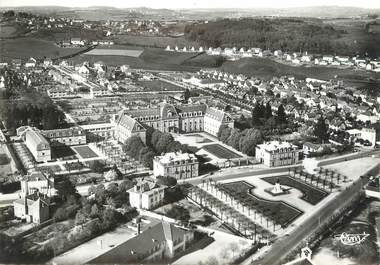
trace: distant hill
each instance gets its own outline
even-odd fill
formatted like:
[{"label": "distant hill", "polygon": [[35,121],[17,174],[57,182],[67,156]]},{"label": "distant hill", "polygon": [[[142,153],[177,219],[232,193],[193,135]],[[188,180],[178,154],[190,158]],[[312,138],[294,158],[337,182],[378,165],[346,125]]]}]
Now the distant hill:
[{"label": "distant hill", "polygon": [[311,17],[330,18],[352,17],[365,16],[369,14],[380,14],[380,9],[371,9],[352,7],[330,6],[301,7],[297,8],[269,8],[213,9],[180,9],[176,10],[166,9],[154,9],[145,7],[125,8],[119,8],[107,6],[91,6],[86,8],[54,6],[24,6],[20,7],[0,7],[0,10],[7,10],[12,9],[18,11],[24,11],[45,14],[54,14],[62,12],[83,19],[95,18],[97,16],[88,16],[88,13],[92,13],[97,14],[99,19],[118,19],[129,14],[135,14],[135,16],[147,19],[165,19],[169,20],[176,19],[184,20],[193,19],[200,19],[213,20],[219,18],[233,18],[259,16]]}]

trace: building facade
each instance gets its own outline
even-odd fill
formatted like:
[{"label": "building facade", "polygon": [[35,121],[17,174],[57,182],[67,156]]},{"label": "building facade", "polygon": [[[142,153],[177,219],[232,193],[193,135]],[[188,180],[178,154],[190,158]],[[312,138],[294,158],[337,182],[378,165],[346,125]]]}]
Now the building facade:
[{"label": "building facade", "polygon": [[143,209],[148,210],[153,209],[159,206],[162,202],[164,198],[164,194],[165,186],[159,186],[155,183],[150,181],[142,180],[132,188],[128,191],[129,195],[130,205],[139,209]]},{"label": "building facade", "polygon": [[115,120],[115,138],[120,141],[123,142],[132,135],[137,134],[142,138],[143,125],[146,125],[165,133],[168,132],[180,133],[205,132],[217,137],[219,131],[222,126],[234,127],[234,120],[229,114],[221,110],[211,108],[204,104],[190,104],[174,106],[174,105],[166,103],[161,103],[158,107],[154,108],[144,109],[125,110],[119,113],[117,118]]},{"label": "building facade", "polygon": [[194,154],[184,153],[179,153],[173,152],[171,153],[167,153],[161,156],[156,156],[153,160],[153,173],[155,177],[161,176],[166,177],[173,177],[177,179],[184,179],[198,177],[199,171],[199,163],[197,159]]},{"label": "building facade", "polygon": [[115,128],[114,124],[110,123],[102,123],[98,124],[93,124],[83,125],[79,126],[86,132],[86,137],[88,142],[95,142],[99,141],[108,140],[112,138],[114,134],[114,128]]},{"label": "building facade", "polygon": [[48,139],[49,139],[51,145],[54,146],[64,145],[69,146],[77,145],[86,144],[86,134],[84,130],[82,128],[78,127],[69,127],[71,128],[58,129],[41,131],[42,134]]},{"label": "building facade", "polygon": [[50,199],[45,195],[43,195],[38,192],[30,195],[25,195],[24,197],[17,200],[13,202],[14,212],[15,217],[22,219],[27,221],[25,222],[32,222],[38,224],[45,222],[49,219],[49,215]]},{"label": "building facade", "polygon": [[35,172],[28,175],[24,176],[22,180],[20,181],[21,189],[21,193],[24,194],[32,194],[38,191],[41,195],[42,194],[50,196],[55,194],[54,186],[54,177],[50,177],[45,175],[41,172]]},{"label": "building facade", "polygon": [[25,144],[37,162],[45,162],[51,160],[51,148],[49,143],[40,132],[36,131],[32,129],[27,129],[24,133],[22,137],[25,143]]},{"label": "building facade", "polygon": [[292,165],[298,163],[299,159],[299,151],[298,147],[287,142],[272,141],[264,144],[257,145],[256,150],[256,159],[260,162],[269,167],[275,167],[279,166]]}]

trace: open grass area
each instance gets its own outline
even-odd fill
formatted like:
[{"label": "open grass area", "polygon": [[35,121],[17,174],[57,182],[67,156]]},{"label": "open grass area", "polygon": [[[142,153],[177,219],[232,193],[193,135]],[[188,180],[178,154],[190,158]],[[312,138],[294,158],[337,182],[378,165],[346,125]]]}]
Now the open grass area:
[{"label": "open grass area", "polygon": [[143,51],[141,50],[137,50],[119,49],[108,49],[96,48],[92,50],[89,50],[91,51],[84,53],[87,55],[91,55],[110,56],[108,55],[115,56],[122,56],[139,57]]},{"label": "open grass area", "polygon": [[292,187],[302,192],[303,195],[302,195],[301,199],[313,205],[316,205],[328,195],[328,193],[322,190],[307,184],[301,182],[297,180],[287,176],[283,176],[279,177],[275,176],[277,177],[266,177],[261,179],[273,185],[276,183],[277,179],[279,179],[281,185]]},{"label": "open grass area", "polygon": [[150,91],[182,91],[185,89],[183,88],[161,80],[152,80],[150,81],[140,80],[135,83],[138,84],[138,85],[146,88]]},{"label": "open grass area", "polygon": [[87,146],[77,146],[72,148],[83,158],[91,158],[98,157],[98,156],[92,149]]},{"label": "open grass area", "polygon": [[201,148],[204,149],[204,150],[221,159],[229,159],[238,158],[242,157],[242,156],[222,146],[218,144],[209,144],[211,145],[206,145]]},{"label": "open grass area", "polygon": [[0,53],[3,60],[9,60],[13,58],[27,59],[31,57],[38,59],[40,58],[44,58],[44,56],[52,58],[73,54],[83,49],[84,48],[62,48],[56,45],[53,41],[49,41],[26,37],[22,38],[8,39],[0,40]]},{"label": "open grass area", "polygon": [[223,190],[239,201],[244,202],[263,214],[265,216],[267,216],[283,227],[286,227],[302,214],[302,212],[294,207],[282,201],[272,201],[263,199],[253,194],[254,186],[244,181],[236,181],[238,182],[225,183],[221,184]]},{"label": "open grass area", "polygon": [[64,160],[72,159],[76,159],[77,157],[75,152],[68,146],[60,146],[58,147],[52,147],[52,158],[55,159],[66,159]]}]

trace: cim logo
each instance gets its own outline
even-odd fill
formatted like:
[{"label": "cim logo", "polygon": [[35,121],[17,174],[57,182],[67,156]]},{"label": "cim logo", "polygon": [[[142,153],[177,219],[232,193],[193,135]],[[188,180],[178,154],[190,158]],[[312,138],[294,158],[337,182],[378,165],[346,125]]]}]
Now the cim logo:
[{"label": "cim logo", "polygon": [[365,232],[361,234],[349,234],[344,232],[344,233],[341,234],[334,237],[340,240],[342,244],[350,246],[357,245],[363,242],[369,235],[370,234],[365,233]]}]

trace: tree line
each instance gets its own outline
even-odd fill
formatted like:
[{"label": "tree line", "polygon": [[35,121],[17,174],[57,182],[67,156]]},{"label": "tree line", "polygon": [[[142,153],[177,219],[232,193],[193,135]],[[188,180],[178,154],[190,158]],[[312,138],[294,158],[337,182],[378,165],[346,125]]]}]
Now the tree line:
[{"label": "tree line", "polygon": [[345,42],[340,40],[341,37],[348,33],[343,30],[338,30],[329,25],[314,22],[310,22],[299,19],[280,18],[276,19],[249,18],[239,20],[225,19],[205,24],[195,24],[187,25],[184,30],[186,39],[190,41],[196,41],[200,45],[208,47],[247,47],[258,47],[264,49],[288,51],[288,52],[305,51],[323,54],[329,53],[338,54],[347,53],[347,55],[353,55],[358,52],[357,44]]}]

